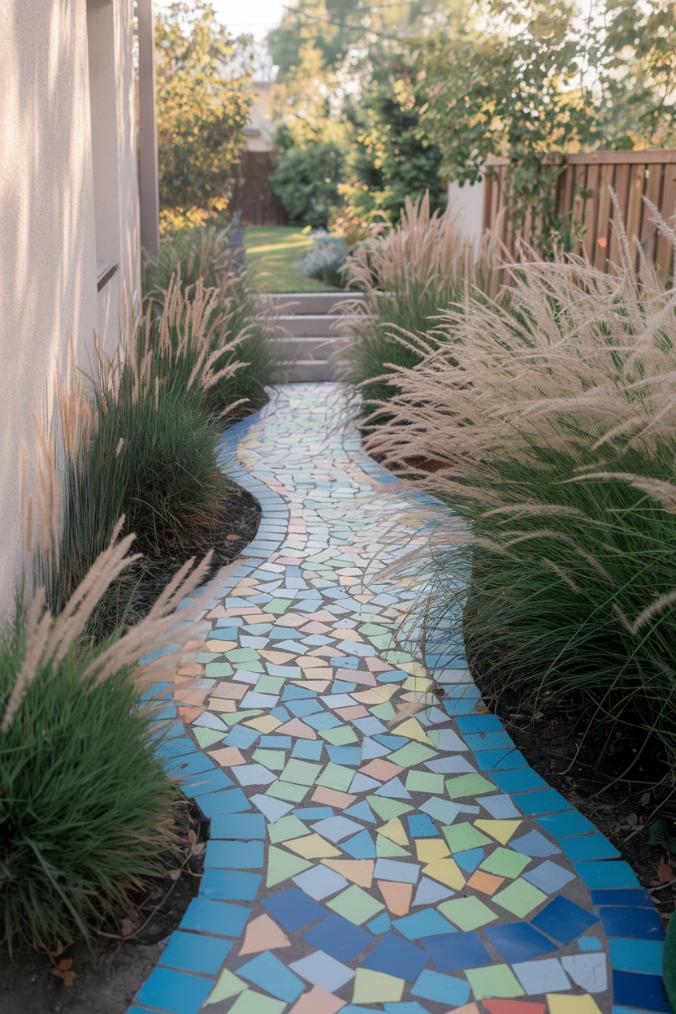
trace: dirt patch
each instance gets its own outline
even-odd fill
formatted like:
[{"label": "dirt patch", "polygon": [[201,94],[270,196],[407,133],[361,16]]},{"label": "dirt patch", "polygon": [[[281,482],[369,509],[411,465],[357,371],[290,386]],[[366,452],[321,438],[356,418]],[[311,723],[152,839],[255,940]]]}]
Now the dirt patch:
[{"label": "dirt patch", "polygon": [[136,907],[123,920],[121,929],[111,924],[93,936],[89,946],[80,941],[53,956],[22,949],[0,963],[0,1011],[4,1014],[124,1014],[139,987],[155,965],[163,949],[163,941],[179,923],[190,901],[198,893],[208,824],[201,819],[195,805],[187,801],[179,810],[179,829],[181,845],[177,854],[168,859],[169,876],[156,882],[136,898]]}]

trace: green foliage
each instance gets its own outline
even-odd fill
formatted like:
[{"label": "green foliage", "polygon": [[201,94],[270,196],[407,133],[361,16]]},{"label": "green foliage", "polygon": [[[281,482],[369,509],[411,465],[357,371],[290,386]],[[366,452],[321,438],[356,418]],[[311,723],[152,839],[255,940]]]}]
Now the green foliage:
[{"label": "green foliage", "polygon": [[591,148],[669,145],[676,135],[676,110],[673,100],[673,82],[676,71],[676,30],[669,0],[646,5],[634,0],[604,0],[602,9],[582,17],[576,4],[554,0],[532,0],[524,5],[515,0],[484,0],[479,12],[487,27],[478,32],[479,21],[469,21],[456,32],[440,32],[424,43],[424,77],[428,104],[421,120],[424,128],[443,153],[443,172],[450,180],[477,181],[487,155],[501,155],[509,157],[510,210],[516,229],[521,228],[529,210],[542,220],[542,244],[545,249],[560,241],[567,225],[555,216],[554,190],[561,167],[542,164],[545,154]]},{"label": "green foliage", "polygon": [[360,94],[348,103],[347,114],[352,126],[351,143],[348,166],[349,188],[342,188],[349,207],[361,214],[378,212],[391,221],[397,221],[406,197],[416,198],[425,192],[429,193],[433,209],[445,204],[445,193],[440,179],[441,151],[428,137],[421,127],[421,116],[426,100],[413,51],[391,44],[372,47],[369,70],[362,80]]},{"label": "green foliage", "polygon": [[[177,796],[157,754],[147,714],[139,707],[139,695],[125,669],[98,685],[81,683],[82,674],[96,653],[93,648],[71,647],[59,662],[42,663],[12,724],[0,733],[0,944],[8,949],[25,944],[55,951],[78,936],[90,936],[108,917],[118,920],[132,908],[130,896],[144,881],[164,875],[175,844],[174,830]],[[0,637],[0,715],[28,650],[21,622]]]},{"label": "green foliage", "polygon": [[[212,5],[204,0],[179,0],[157,15],[156,31],[157,126],[159,153],[160,195],[162,208],[186,213],[191,209],[222,209],[227,203],[242,148],[251,99],[246,63],[247,41],[233,39],[217,19]],[[234,68],[233,74],[228,77],[228,68]]]},{"label": "green foliage", "polygon": [[313,247],[303,261],[303,270],[309,277],[321,280],[333,287],[340,288],[344,286],[344,275],[343,270],[350,250],[342,236],[330,234],[322,230],[313,234]]},{"label": "green foliage", "polygon": [[281,153],[270,181],[272,190],[280,198],[292,223],[314,227],[325,227],[332,212],[339,203],[337,186],[343,170],[343,153],[336,145],[326,142],[319,142],[300,147],[293,147]]}]

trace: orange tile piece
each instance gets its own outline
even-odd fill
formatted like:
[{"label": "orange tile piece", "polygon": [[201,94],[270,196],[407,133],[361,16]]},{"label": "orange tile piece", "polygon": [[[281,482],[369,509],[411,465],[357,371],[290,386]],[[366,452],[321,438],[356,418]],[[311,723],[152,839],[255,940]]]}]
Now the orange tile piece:
[{"label": "orange tile piece", "polygon": [[223,713],[234,713],[237,709],[237,701],[221,698],[212,698],[209,699],[208,710]]},{"label": "orange tile piece", "polygon": [[203,704],[208,692],[207,689],[200,690],[182,689],[176,689],[174,692],[174,698],[182,704],[199,707]]},{"label": "orange tile piece", "polygon": [[284,932],[272,919],[269,915],[263,914],[250,922],[247,926],[242,946],[239,953],[242,955],[255,953],[290,946],[290,941]]},{"label": "orange tile piece", "polygon": [[299,718],[295,718],[281,725],[276,729],[276,734],[283,734],[304,739],[317,739],[317,734],[314,729],[304,723]]},{"label": "orange tile piece", "polygon": [[479,1008],[475,1002],[471,1002],[458,1008],[454,1008],[446,1012],[446,1014],[480,1014]]},{"label": "orange tile piece", "polygon": [[318,986],[314,986],[309,992],[302,995],[291,1009],[290,1014],[334,1014],[346,1005],[346,1001],[327,992]]},{"label": "orange tile piece", "polygon": [[230,767],[246,763],[246,760],[238,749],[234,747],[229,747],[216,750],[207,755],[224,767]]},{"label": "orange tile piece", "polygon": [[[343,809],[355,802],[357,797],[352,794],[322,786],[317,786],[314,791],[311,799],[316,802]],[[278,733],[282,731],[281,727],[275,731]]]},{"label": "orange tile piece", "polygon": [[368,716],[369,714],[368,710],[362,705],[356,705],[354,706],[338,709],[334,712],[340,717],[347,721]]},{"label": "orange tile piece", "polygon": [[347,879],[359,886],[367,889],[371,887],[375,865],[375,860],[357,860],[325,859],[322,864],[328,867],[339,873]]},{"label": "orange tile piece", "polygon": [[212,691],[212,696],[222,698],[236,700],[240,700],[250,688],[247,684],[225,681],[218,684]]},{"label": "orange tile piece", "polygon": [[543,1003],[528,1001],[508,999],[490,999],[482,1001],[489,1014],[545,1014],[546,1009]]},{"label": "orange tile piece", "polygon": [[376,758],[360,768],[360,772],[368,776],[384,782],[389,780],[402,772],[402,767],[381,758]]},{"label": "orange tile piece", "polygon": [[399,916],[404,916],[409,912],[413,889],[413,885],[404,883],[383,881],[378,880],[377,883],[388,910],[394,915]]},{"label": "orange tile piece", "polygon": [[203,713],[204,709],[200,707],[178,707],[177,711],[179,715],[184,722],[189,723],[193,721]]},{"label": "orange tile piece", "polygon": [[486,894],[491,897],[504,882],[504,878],[493,875],[477,869],[467,883],[467,886]]}]

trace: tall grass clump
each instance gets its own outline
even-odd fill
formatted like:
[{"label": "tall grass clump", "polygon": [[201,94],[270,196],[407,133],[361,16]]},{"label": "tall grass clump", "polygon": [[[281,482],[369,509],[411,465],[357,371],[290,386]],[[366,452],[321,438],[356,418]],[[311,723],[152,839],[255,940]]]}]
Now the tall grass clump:
[{"label": "tall grass clump", "polygon": [[[405,339],[421,352],[417,367],[398,366],[394,374],[399,393],[378,410],[390,420],[371,434],[368,447],[410,475],[424,461],[423,482],[449,502],[467,522],[465,535],[436,549],[437,575],[430,607],[437,624],[449,623],[464,609],[464,634],[471,661],[488,694],[514,693],[537,709],[563,702],[575,705],[590,727],[603,723],[644,745],[659,743],[663,758],[676,759],[676,292],[660,282],[639,248],[622,236],[622,259],[614,271],[605,275],[577,257],[560,257],[548,263],[532,260],[513,267],[503,296],[493,299],[469,290],[424,340],[412,335]],[[472,574],[467,603],[452,587],[451,577],[464,562]]]},{"label": "tall grass clump", "polygon": [[[451,304],[461,298],[466,279],[473,273],[474,250],[462,233],[456,213],[450,205],[444,213],[430,211],[429,194],[414,202],[407,199],[398,225],[358,246],[348,259],[345,269],[348,285],[363,291],[363,298],[349,302],[341,329],[346,336],[342,351],[344,378],[362,393],[362,414],[367,415],[377,403],[391,398],[398,389],[395,373],[398,368],[410,368],[420,361],[427,348],[427,336],[439,314]],[[403,337],[409,335],[415,336],[414,342]]]},{"label": "tall grass clump", "polygon": [[235,402],[239,403],[236,412],[228,417],[228,422],[263,405],[267,399],[265,387],[275,382],[279,367],[275,350],[276,330],[270,309],[255,291],[255,280],[248,270],[243,270],[237,263],[230,245],[228,229],[214,226],[179,231],[163,237],[157,255],[146,262],[144,276],[144,290],[146,301],[156,315],[161,316],[168,303],[187,293],[194,294],[198,282],[209,295],[209,316],[211,321],[210,352],[221,352],[220,361],[228,361],[228,349],[237,342],[240,367],[221,381],[211,397],[211,404],[222,408]]},{"label": "tall grass clump", "polygon": [[204,578],[207,564],[183,567],[142,622],[95,648],[83,635],[100,598],[136,559],[128,551],[133,537],[117,540],[117,533],[57,616],[47,608],[45,588],[38,588],[29,604],[0,635],[0,945],[9,951],[23,944],[54,952],[78,937],[88,938],[106,923],[110,928],[134,911],[134,895],[150,879],[161,877],[175,864],[178,794],[156,753],[161,726],[152,720],[155,708],[143,697],[143,690],[176,663],[176,653],[140,669],[137,659],[154,647],[193,637],[193,621],[201,604],[196,600],[177,615],[176,608]]}]

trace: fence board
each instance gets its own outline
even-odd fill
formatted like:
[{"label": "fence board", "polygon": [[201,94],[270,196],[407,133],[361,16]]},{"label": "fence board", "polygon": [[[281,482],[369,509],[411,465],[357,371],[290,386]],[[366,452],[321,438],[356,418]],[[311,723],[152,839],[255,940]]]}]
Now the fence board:
[{"label": "fence board", "polygon": [[231,210],[238,211],[245,225],[288,225],[288,219],[284,208],[279,200],[271,191],[269,181],[273,171],[276,152],[260,151],[244,151],[242,155],[237,179],[230,202]]},{"label": "fence board", "polygon": [[[581,224],[584,228],[581,244],[576,238],[574,249],[585,254],[598,268],[605,270],[619,258],[619,242],[611,227],[614,212],[608,188],[613,187],[628,235],[640,238],[646,256],[665,277],[673,270],[671,245],[664,237],[658,237],[643,197],[650,198],[665,219],[670,220],[676,213],[676,150],[649,151],[603,151],[566,155],[564,165],[556,184],[556,214],[569,221],[574,235]],[[518,242],[506,209],[509,201],[508,182],[509,159],[492,157],[487,160],[483,228],[497,233],[502,242],[513,255]],[[531,243],[537,238],[539,224],[529,215],[524,233]],[[545,158],[544,165],[559,165],[562,155]]]}]

